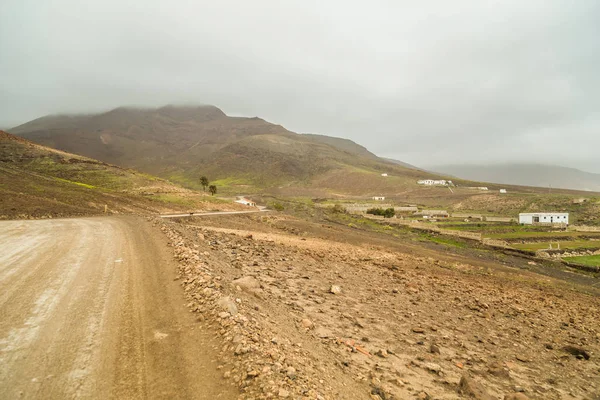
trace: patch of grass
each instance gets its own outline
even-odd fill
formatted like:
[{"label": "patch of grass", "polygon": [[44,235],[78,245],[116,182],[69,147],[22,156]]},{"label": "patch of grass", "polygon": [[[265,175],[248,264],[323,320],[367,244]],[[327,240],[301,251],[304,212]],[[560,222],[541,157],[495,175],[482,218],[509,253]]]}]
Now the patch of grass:
[{"label": "patch of grass", "polygon": [[600,267],[600,255],[593,255],[591,256],[567,257],[564,260],[578,264],[589,266],[596,266]]},{"label": "patch of grass", "polygon": [[427,241],[453,247],[462,248],[468,247],[465,243],[446,236],[440,235],[439,236],[425,233],[421,233],[419,236],[419,241]]},{"label": "patch of grass", "polygon": [[495,234],[487,235],[488,237],[496,239],[517,239],[546,238],[546,237],[553,238],[563,237],[568,238],[589,237],[593,237],[597,236],[600,237],[600,233],[590,232],[583,232],[563,231],[555,232],[533,231],[528,231],[526,232],[513,232],[509,233]]},{"label": "patch of grass", "polygon": [[551,242],[554,249],[557,247],[556,243],[560,243],[560,249],[589,249],[600,248],[600,241],[591,241],[581,240],[579,241],[576,240],[572,241],[559,241],[530,243],[520,244],[512,244],[511,246],[517,249],[524,250],[528,250],[535,251],[540,250],[549,249]]},{"label": "patch of grass", "polygon": [[87,184],[80,182],[72,181],[65,179],[56,177],[55,179],[62,182],[76,185],[90,189],[95,189],[96,187],[92,185]]}]

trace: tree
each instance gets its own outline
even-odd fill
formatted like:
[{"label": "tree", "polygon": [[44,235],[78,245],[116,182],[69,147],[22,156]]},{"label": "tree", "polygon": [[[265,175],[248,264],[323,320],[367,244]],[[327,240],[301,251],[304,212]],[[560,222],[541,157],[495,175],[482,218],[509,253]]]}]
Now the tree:
[{"label": "tree", "polygon": [[201,185],[203,186],[203,190],[206,191],[206,187],[209,186],[209,181],[207,177],[205,176],[201,176],[200,181]]},{"label": "tree", "polygon": [[209,188],[209,193],[210,191],[211,195],[213,195],[217,193],[217,189],[216,185],[210,185]]}]

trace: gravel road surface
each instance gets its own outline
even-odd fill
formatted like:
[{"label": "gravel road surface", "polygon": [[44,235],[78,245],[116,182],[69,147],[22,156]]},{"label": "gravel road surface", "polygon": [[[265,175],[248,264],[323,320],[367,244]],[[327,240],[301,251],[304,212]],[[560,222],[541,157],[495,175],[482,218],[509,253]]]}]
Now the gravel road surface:
[{"label": "gravel road surface", "polygon": [[237,394],[225,384],[217,373],[215,355],[218,351],[212,334],[199,329],[193,315],[186,311],[182,289],[175,280],[175,268],[161,233],[143,219],[133,217],[72,219],[0,222],[0,399],[125,398],[129,399],[148,398],[235,399]]}]

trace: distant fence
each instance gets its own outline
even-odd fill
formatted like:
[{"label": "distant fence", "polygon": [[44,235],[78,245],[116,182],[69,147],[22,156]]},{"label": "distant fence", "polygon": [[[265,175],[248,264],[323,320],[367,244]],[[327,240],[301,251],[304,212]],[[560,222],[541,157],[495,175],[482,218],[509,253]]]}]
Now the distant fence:
[{"label": "distant fence", "polygon": [[453,213],[451,216],[454,218],[470,218],[483,220],[483,216],[481,214],[465,213]]},{"label": "distant fence", "polygon": [[512,217],[500,217],[490,216],[486,216],[485,219],[486,221],[491,222],[517,222],[517,219]]},{"label": "distant fence", "polygon": [[571,225],[569,228],[569,230],[571,230],[579,232],[600,232],[600,227],[592,226],[581,226]]},{"label": "distant fence", "polygon": [[507,242],[502,240],[487,238],[482,238],[482,244],[494,247],[499,247],[508,249],[511,248],[510,244]]}]

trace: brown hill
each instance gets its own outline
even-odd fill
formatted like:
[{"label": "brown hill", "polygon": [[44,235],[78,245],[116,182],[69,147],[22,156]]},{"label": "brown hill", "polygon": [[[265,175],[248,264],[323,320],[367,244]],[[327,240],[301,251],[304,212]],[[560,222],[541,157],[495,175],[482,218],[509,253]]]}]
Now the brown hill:
[{"label": "brown hill", "polygon": [[[122,166],[136,169],[182,183],[190,187],[199,187],[198,178],[204,174],[226,191],[248,191],[285,186],[317,187],[330,190],[327,177],[336,176],[360,175],[362,184],[358,187],[350,182],[346,188],[336,185],[335,190],[364,194],[377,193],[383,189],[396,191],[415,186],[417,179],[424,177],[423,173],[380,159],[365,148],[349,140],[318,135],[297,134],[259,118],[230,117],[214,106],[184,107],[167,106],[155,109],[118,108],[102,114],[70,116],[50,116],[37,119],[12,129],[11,132],[45,145]],[[379,182],[373,180],[385,171],[392,178]]]},{"label": "brown hill", "polygon": [[0,219],[12,218],[47,217],[101,214],[105,213],[105,205],[107,213],[155,213],[182,210],[215,208],[214,199],[176,186],[164,180],[134,171],[84,157],[45,147],[16,136],[0,131]]}]

